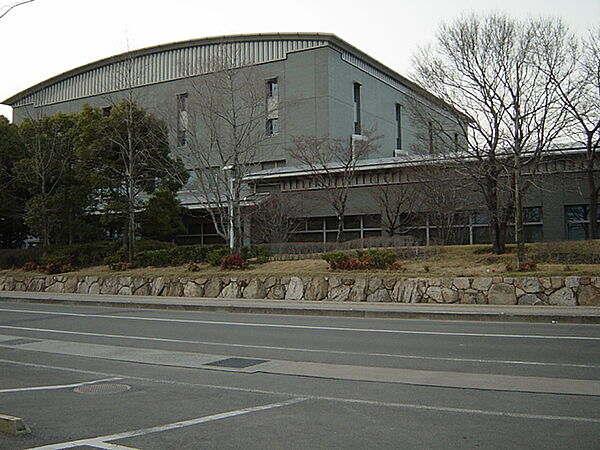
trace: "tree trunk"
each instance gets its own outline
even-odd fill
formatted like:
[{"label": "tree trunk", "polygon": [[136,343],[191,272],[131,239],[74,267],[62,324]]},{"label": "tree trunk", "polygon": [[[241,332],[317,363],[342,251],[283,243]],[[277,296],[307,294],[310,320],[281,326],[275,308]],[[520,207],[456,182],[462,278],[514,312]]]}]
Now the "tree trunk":
[{"label": "tree trunk", "polygon": [[338,243],[342,241],[343,231],[344,213],[342,212],[343,213],[338,212],[337,217],[338,221],[338,225],[336,237],[336,242]]},{"label": "tree trunk", "polygon": [[588,229],[588,239],[598,239],[598,226],[597,222],[599,189],[596,184],[594,169],[594,156],[592,139],[593,137],[589,132],[586,141],[586,151],[587,155],[586,168],[589,193],[589,205],[588,218],[589,222]]},{"label": "tree trunk", "polygon": [[515,214],[515,241],[517,245],[516,269],[519,270],[525,259],[525,248],[524,235],[522,193],[521,178],[521,161],[520,156],[517,152],[515,159],[514,188],[515,204],[514,208]]}]

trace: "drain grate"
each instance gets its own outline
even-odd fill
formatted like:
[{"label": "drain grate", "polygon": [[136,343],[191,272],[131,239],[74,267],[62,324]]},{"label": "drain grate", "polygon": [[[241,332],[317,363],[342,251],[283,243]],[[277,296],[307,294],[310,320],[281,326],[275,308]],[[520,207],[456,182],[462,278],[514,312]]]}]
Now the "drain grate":
[{"label": "drain grate", "polygon": [[253,366],[261,363],[268,362],[268,360],[255,359],[243,358],[229,358],[205,364],[208,366],[211,366],[233,368],[245,368]]},{"label": "drain grate", "polygon": [[0,344],[5,345],[11,345],[9,346],[18,345],[32,343],[41,342],[40,340],[30,339],[10,339],[12,340],[0,341]]},{"label": "drain grate", "polygon": [[94,395],[109,394],[113,394],[125,392],[129,390],[130,386],[125,384],[111,383],[106,383],[102,384],[98,384],[88,385],[81,386],[74,388],[74,391],[81,394],[90,394]]}]

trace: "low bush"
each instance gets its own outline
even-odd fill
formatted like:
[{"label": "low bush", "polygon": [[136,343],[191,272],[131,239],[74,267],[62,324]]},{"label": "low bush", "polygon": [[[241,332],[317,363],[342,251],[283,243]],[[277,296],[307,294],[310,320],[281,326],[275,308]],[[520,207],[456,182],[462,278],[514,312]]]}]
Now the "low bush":
[{"label": "low bush", "polygon": [[201,270],[201,268],[199,264],[194,262],[190,262],[186,267],[186,270],[192,272],[197,272]]},{"label": "low bush", "polygon": [[397,258],[396,254],[390,250],[383,250],[372,249],[368,250],[357,250],[357,258],[362,261],[369,260],[373,268],[380,269],[385,269],[390,265],[396,262]]},{"label": "low bush", "polygon": [[206,257],[207,262],[212,266],[220,266],[222,262],[225,257],[231,254],[231,250],[228,247],[222,246],[219,248],[214,248],[213,250],[209,251]]},{"label": "low bush", "polygon": [[358,270],[381,269],[386,269],[396,262],[397,258],[396,254],[390,250],[383,250],[372,249],[368,250],[360,250],[353,253],[339,252],[333,252],[322,255],[322,258],[329,263],[330,269],[335,270]]},{"label": "low bush", "polygon": [[266,247],[257,245],[252,245],[248,246],[242,246],[241,251],[241,255],[245,260],[254,259],[258,263],[268,262],[273,253],[271,250]]},{"label": "low bush", "polygon": [[241,270],[247,267],[249,263],[239,254],[231,254],[224,257],[221,262],[220,267],[225,270]]},{"label": "low bush", "polygon": [[133,268],[133,264],[128,262],[115,262],[108,265],[110,270],[117,271],[124,271],[129,270]]},{"label": "low bush", "polygon": [[150,266],[155,267],[166,267],[172,265],[171,262],[169,251],[168,249],[161,249],[159,250],[150,250],[139,252],[135,255],[135,262],[137,266],[142,267],[146,267]]},{"label": "low bush", "polygon": [[17,249],[0,249],[0,269],[7,269],[13,267],[22,267],[25,263],[33,261],[39,261],[45,253],[44,249],[40,247],[33,247],[35,248]]},{"label": "low bush", "polygon": [[328,253],[321,255],[321,258],[327,262],[332,270],[336,270],[339,269],[339,265],[344,261],[350,258],[350,255],[344,252],[331,252],[333,253]]}]

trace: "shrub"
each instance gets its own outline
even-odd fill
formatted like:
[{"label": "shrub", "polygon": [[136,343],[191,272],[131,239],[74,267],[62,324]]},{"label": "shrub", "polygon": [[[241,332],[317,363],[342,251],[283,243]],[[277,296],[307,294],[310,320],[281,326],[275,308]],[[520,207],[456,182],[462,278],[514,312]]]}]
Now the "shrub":
[{"label": "shrub", "polygon": [[348,254],[344,252],[334,252],[321,255],[322,259],[328,262],[330,269],[335,270],[339,269],[339,265],[344,261],[350,258]]},{"label": "shrub", "polygon": [[38,263],[34,262],[26,262],[21,268],[21,270],[26,271],[34,271],[38,270]]},{"label": "shrub", "polygon": [[394,262],[387,267],[387,270],[402,272],[406,272],[407,270],[407,268],[402,265],[402,264],[398,262]]},{"label": "shrub", "polygon": [[249,246],[242,246],[241,251],[241,255],[245,260],[251,259],[255,259],[257,263],[263,263],[268,261],[273,254],[273,252],[267,248],[263,246],[255,245]]},{"label": "shrub", "polygon": [[48,247],[46,255],[39,260],[43,263],[68,264],[79,267],[88,267],[102,264],[105,258],[118,252],[120,248],[120,243],[113,241],[98,241],[96,242],[82,243],[63,246],[54,246]]},{"label": "shrub", "polygon": [[133,268],[133,264],[128,262],[117,262],[109,264],[109,269],[115,271],[122,271],[129,270]]},{"label": "shrub", "polygon": [[342,252],[334,252],[322,255],[321,258],[328,262],[332,270],[357,270],[380,269],[386,269],[397,260],[396,254],[390,250],[382,250],[373,249],[369,250],[358,250],[355,254]]},{"label": "shrub", "polygon": [[219,248],[215,248],[207,253],[206,259],[209,264],[213,266],[219,266],[222,262],[225,257],[231,254],[231,250],[227,247],[221,246]]},{"label": "shrub", "polygon": [[196,272],[201,270],[201,269],[200,265],[194,262],[190,262],[186,267],[186,270],[192,272]]},{"label": "shrub", "polygon": [[231,254],[224,257],[221,262],[220,267],[225,270],[241,270],[247,267],[249,263],[239,254]]},{"label": "shrub", "polygon": [[364,262],[368,260],[370,261],[372,267],[379,269],[384,269],[395,262],[396,262],[397,258],[396,254],[390,250],[383,250],[372,249],[368,250],[357,250],[357,258]]},{"label": "shrub", "polygon": [[49,264],[37,266],[39,271],[48,274],[54,274],[70,272],[74,270],[71,264],[49,263]]},{"label": "shrub", "polygon": [[136,265],[143,267],[153,266],[154,267],[165,267],[171,265],[170,260],[169,250],[165,249],[159,250],[149,250],[140,252],[135,255],[135,259]]},{"label": "shrub", "polygon": [[337,270],[365,270],[371,268],[369,261],[362,261],[357,258],[350,257],[341,261],[337,264]]},{"label": "shrub", "polygon": [[0,269],[7,269],[13,267],[22,267],[25,263],[33,261],[39,261],[44,253],[44,249],[40,247],[33,247],[35,248],[19,249],[0,249]]},{"label": "shrub", "polygon": [[535,262],[531,261],[526,261],[522,263],[519,268],[519,271],[523,272],[527,272],[534,271],[537,269],[537,265]]}]

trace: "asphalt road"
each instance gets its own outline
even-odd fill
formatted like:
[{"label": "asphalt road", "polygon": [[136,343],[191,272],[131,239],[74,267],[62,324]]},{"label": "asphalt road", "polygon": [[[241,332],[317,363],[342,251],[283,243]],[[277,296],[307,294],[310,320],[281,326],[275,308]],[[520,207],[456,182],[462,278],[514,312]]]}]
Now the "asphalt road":
[{"label": "asphalt road", "polygon": [[138,448],[142,449],[201,448],[600,448],[600,325],[540,324],[317,317],[125,309],[1,302],[0,307],[0,413],[23,417],[33,433],[16,437],[0,436],[0,448]]}]

